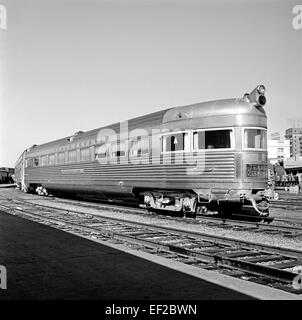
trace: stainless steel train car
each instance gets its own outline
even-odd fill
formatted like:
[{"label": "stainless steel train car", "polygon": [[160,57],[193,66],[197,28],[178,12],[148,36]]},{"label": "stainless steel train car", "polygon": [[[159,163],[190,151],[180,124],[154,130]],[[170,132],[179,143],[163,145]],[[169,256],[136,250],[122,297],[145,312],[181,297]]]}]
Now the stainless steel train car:
[{"label": "stainless steel train car", "polygon": [[76,132],[74,135],[40,145],[35,145],[24,151],[16,163],[15,170],[16,181],[23,191],[36,191],[43,193],[51,192],[92,193],[101,197],[120,199],[126,196],[138,200],[142,206],[153,209],[190,213],[213,211],[228,213],[249,205],[258,215],[268,215],[269,206],[267,148],[267,118],[264,108],[266,101],[264,85],[259,85],[250,93],[240,98],[211,101],[167,109],[123,122],[85,132]]}]

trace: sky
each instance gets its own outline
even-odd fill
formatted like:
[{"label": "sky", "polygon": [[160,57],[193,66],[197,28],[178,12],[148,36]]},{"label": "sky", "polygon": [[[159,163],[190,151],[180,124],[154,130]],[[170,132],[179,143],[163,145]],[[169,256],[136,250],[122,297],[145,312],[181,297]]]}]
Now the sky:
[{"label": "sky", "polygon": [[167,108],[211,100],[238,97],[252,90],[259,84],[266,85],[268,102],[265,107],[268,117],[269,132],[282,132],[292,126],[294,120],[302,120],[302,29],[296,30],[292,24],[294,18],[293,9],[295,5],[302,4],[302,0],[219,0],[148,0],[110,0],[0,0],[7,10],[7,30],[0,30],[0,166],[13,167],[18,157],[27,147],[70,135],[77,131],[85,131]]}]

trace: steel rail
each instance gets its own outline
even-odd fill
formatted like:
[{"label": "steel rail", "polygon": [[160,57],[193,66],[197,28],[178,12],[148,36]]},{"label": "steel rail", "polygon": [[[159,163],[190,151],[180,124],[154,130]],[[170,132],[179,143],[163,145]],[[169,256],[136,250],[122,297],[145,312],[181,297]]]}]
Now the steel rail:
[{"label": "steel rail", "polygon": [[274,207],[287,206],[298,207],[302,207],[302,200],[291,200],[293,201],[287,200],[272,200],[270,201],[271,207]]},{"label": "steel rail", "polygon": [[[283,250],[283,254],[292,254],[293,257],[300,256],[302,257],[302,251],[299,251],[291,249],[283,249],[279,247],[270,246],[268,245],[258,244],[248,241],[232,239],[225,237],[219,236],[215,236],[203,233],[190,231],[180,230],[176,228],[167,227],[161,226],[160,227],[148,224],[148,223],[130,221],[126,221],[122,219],[114,217],[106,217],[98,214],[88,213],[97,217],[101,217],[103,219],[109,219],[113,221],[124,223],[129,223],[133,225],[143,225],[147,227],[155,228],[159,231],[164,231],[166,232],[170,230],[174,232],[178,232],[178,234],[183,235],[190,235],[206,237],[208,240],[217,239],[221,241],[232,243],[236,242],[238,244],[243,244],[248,248],[252,248],[257,249],[261,247],[261,251],[266,249],[270,251],[276,252],[280,252]],[[88,214],[79,210],[67,209],[57,208],[50,205],[43,204],[39,204],[32,202],[24,200],[17,200],[19,202],[50,209],[55,210],[59,210],[73,213],[82,214]],[[127,207],[122,209],[123,210],[128,211]],[[104,207],[103,207],[103,209],[109,209]],[[11,201],[15,201],[13,198]],[[241,222],[244,224],[246,222]],[[279,229],[274,229],[277,231]],[[112,209],[112,207],[109,208]],[[121,208],[118,209],[121,210]],[[237,222],[237,220],[234,221]]]},{"label": "steel rail", "polygon": [[[238,227],[242,230],[246,229],[248,231],[262,231],[268,233],[283,233],[287,237],[302,237],[302,225],[299,226],[280,225],[270,224],[275,218],[259,218],[256,216],[251,216],[239,215],[235,214],[234,217],[245,219],[258,219],[262,221],[253,221],[237,220],[219,216],[208,216],[198,215],[195,220],[188,220],[191,222],[202,223],[204,222],[224,227],[225,226],[231,226],[234,230],[234,228]],[[59,198],[55,198],[56,203],[66,203],[72,205],[77,204],[83,207],[108,210],[108,208],[113,209],[117,211],[123,211],[138,214],[136,213],[145,214],[148,212],[146,209],[131,207],[113,204],[103,204],[95,203],[90,205],[77,200],[68,200]],[[26,199],[28,200],[20,199],[14,200],[14,199],[2,197],[8,200],[15,201],[34,203],[29,201],[31,200],[35,201],[37,199]],[[175,217],[176,219],[180,219],[180,217]],[[279,220],[275,219],[276,223]],[[262,222],[263,220],[269,223]],[[49,206],[50,209],[54,207]],[[285,221],[280,220],[281,223]],[[163,217],[161,214],[159,217]]]},{"label": "steel rail", "polygon": [[[231,219],[223,217],[218,216],[214,217],[200,215],[196,217],[197,224],[198,223],[206,221],[208,223],[214,223],[218,225],[226,226],[247,228],[248,230],[255,231],[261,230],[265,232],[269,232],[272,231],[277,232],[281,232],[285,234],[285,236],[292,237],[302,237],[302,225],[299,227],[291,226],[273,225],[257,221],[247,221]],[[131,208],[120,206],[113,205],[109,205],[110,209],[123,210],[127,212],[146,214],[148,212],[139,208]],[[78,202],[79,205],[86,207],[93,207],[99,209],[108,209],[105,205],[88,205]],[[245,216],[245,218],[257,218],[257,216],[253,217],[254,216]],[[273,220],[265,218],[264,221],[271,221]],[[60,200],[55,203],[66,202]],[[245,215],[236,215],[243,218]],[[67,203],[73,204],[71,201]],[[50,208],[54,207],[49,206]],[[263,218],[260,219],[263,220]]]}]

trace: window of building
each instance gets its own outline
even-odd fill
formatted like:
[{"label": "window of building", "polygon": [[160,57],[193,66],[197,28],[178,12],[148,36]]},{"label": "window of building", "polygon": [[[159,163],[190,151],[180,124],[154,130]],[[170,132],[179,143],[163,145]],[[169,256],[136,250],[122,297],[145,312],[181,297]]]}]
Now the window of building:
[{"label": "window of building", "polygon": [[182,132],[180,133],[169,134],[162,136],[162,151],[165,152],[187,151],[189,151],[190,150],[189,137],[188,133]]},{"label": "window of building", "polygon": [[68,162],[75,162],[77,160],[76,151],[77,150],[70,150],[72,151],[68,151]]},{"label": "window of building", "polygon": [[90,147],[86,148],[82,148],[80,151],[80,160],[82,161],[86,161],[90,160]]},{"label": "window of building", "polygon": [[59,163],[64,163],[65,161],[65,152],[61,152],[59,153],[58,154],[58,158],[57,156],[58,162]]},{"label": "window of building", "polygon": [[50,154],[48,158],[48,164],[50,165],[54,165],[55,163],[55,155],[54,154]]},{"label": "window of building", "polygon": [[284,148],[277,148],[278,153],[283,153],[284,152]]},{"label": "window of building", "polygon": [[39,158],[34,158],[34,166],[39,166]]},{"label": "window of building", "polygon": [[251,129],[244,129],[244,148],[251,149],[266,149],[267,147],[267,139],[266,130],[262,129],[255,129],[249,128]]},{"label": "window of building", "polygon": [[232,142],[232,129],[224,129],[220,130],[213,130],[197,131],[193,133],[193,149],[196,150],[219,149],[228,149],[232,147],[231,140]]}]

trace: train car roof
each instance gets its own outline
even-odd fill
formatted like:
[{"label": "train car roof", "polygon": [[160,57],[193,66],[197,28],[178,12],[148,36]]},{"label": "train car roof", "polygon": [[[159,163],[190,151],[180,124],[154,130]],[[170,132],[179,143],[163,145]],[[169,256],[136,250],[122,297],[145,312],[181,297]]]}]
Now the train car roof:
[{"label": "train car roof", "polygon": [[[236,99],[228,99],[209,101],[188,105],[169,108],[156,112],[128,120],[129,131],[135,128],[145,128],[147,124],[149,126],[154,125],[154,127],[158,127],[163,124],[180,120],[215,116],[223,115],[250,114],[259,115],[263,117],[266,117],[265,111],[263,107],[256,107],[243,99]],[[72,137],[76,143],[90,139],[93,139],[101,129],[111,129],[119,133],[120,122],[109,125],[84,132],[79,132],[76,134],[35,146],[35,145],[27,150],[35,152],[45,150],[51,147],[58,147],[62,145],[66,145],[68,139]]]},{"label": "train car roof", "polygon": [[[83,132],[80,131],[75,133],[74,135],[67,136],[63,138],[55,140],[45,143],[39,145],[35,145],[27,149],[32,152],[41,151],[48,148],[52,147],[58,147],[62,145],[66,145],[68,139],[72,137],[74,138],[74,142],[77,143],[88,139],[92,139],[96,137],[97,133],[102,129],[111,129],[118,133],[120,128],[120,122]],[[134,128],[145,128],[146,124],[153,124],[158,127],[162,124],[162,120],[164,115],[169,109],[165,109],[160,111],[141,116],[127,120],[129,129],[130,131]]]},{"label": "train car roof", "polygon": [[248,114],[259,115],[265,117],[267,116],[263,107],[256,107],[252,104],[242,99],[236,98],[238,99],[226,99],[220,100],[210,101],[189,105],[173,108],[166,112],[163,118],[163,123],[166,123],[179,120],[185,119],[189,119],[207,117],[214,117],[222,115],[241,115]]}]

